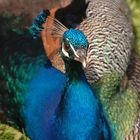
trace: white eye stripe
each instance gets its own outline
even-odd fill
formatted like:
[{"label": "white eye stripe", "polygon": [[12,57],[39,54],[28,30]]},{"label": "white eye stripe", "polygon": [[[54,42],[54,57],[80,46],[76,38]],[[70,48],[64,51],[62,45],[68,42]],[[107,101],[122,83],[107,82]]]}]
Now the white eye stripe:
[{"label": "white eye stripe", "polygon": [[64,41],[62,44],[62,50],[63,54],[67,57],[69,57],[69,54],[65,51],[64,46]]},{"label": "white eye stripe", "polygon": [[74,53],[77,58],[79,58],[79,57],[76,52],[72,45],[71,44],[70,42],[70,46]]}]

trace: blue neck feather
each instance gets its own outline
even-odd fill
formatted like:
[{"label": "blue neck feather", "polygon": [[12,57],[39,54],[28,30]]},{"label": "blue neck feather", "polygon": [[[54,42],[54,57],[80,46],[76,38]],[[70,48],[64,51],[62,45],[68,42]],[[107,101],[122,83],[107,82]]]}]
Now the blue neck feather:
[{"label": "blue neck feather", "polygon": [[65,80],[65,75],[60,72],[53,67],[52,67],[50,62],[48,62],[44,67],[40,67],[36,75],[32,81],[30,81],[27,93],[26,92],[25,104],[23,108],[23,115],[25,119],[25,128],[28,135],[32,140],[52,140],[51,137],[51,122],[53,118],[54,113],[57,106],[60,101],[62,91],[64,86]]},{"label": "blue neck feather", "polygon": [[30,81],[27,93],[25,95],[25,103],[23,107],[23,116],[25,120],[25,128],[28,135],[32,140],[88,140],[86,139],[95,140],[110,140],[109,132],[109,128],[105,119],[100,105],[96,97],[94,92],[91,90],[90,86],[86,80],[82,66],[80,63],[72,60],[70,61],[65,60],[66,66],[67,78],[67,82],[64,74],[57,70],[48,62],[44,67],[40,67],[37,72],[35,77]]},{"label": "blue neck feather", "polygon": [[108,140],[109,134],[109,129],[105,119],[103,115],[102,110],[97,98],[96,98],[95,94],[90,87],[90,86],[86,80],[82,67],[81,63],[77,62],[73,60],[65,60],[66,69],[67,77],[67,82],[64,93],[63,94],[61,98],[61,101],[59,105],[54,123],[55,127],[55,131],[53,132],[56,132],[55,137],[56,135],[55,140],[103,140],[106,136]]}]

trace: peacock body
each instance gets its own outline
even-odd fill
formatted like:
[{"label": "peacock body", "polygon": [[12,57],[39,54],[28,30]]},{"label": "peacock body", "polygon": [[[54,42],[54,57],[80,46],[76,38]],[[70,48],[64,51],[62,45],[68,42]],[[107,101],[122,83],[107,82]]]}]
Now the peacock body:
[{"label": "peacock body", "polygon": [[[83,51],[74,51],[85,58],[85,54],[87,54],[85,71],[87,79],[91,83],[93,83],[102,77],[94,86],[96,93],[102,104],[112,133],[113,139],[120,140],[129,134],[133,127],[136,121],[138,112],[138,98],[137,93],[133,87],[129,84],[122,90],[120,90],[120,80],[126,70],[130,54],[133,41],[133,37],[130,18],[128,15],[129,11],[126,5],[121,1],[112,2],[111,0],[104,1],[100,0],[98,1],[90,1],[86,13],[87,16],[78,28],[82,30],[87,36],[89,43],[88,51],[82,48]],[[47,86],[41,81],[48,82],[46,78],[49,72],[58,75],[59,79],[65,79],[63,74],[52,67],[49,63],[40,47],[34,52],[34,46],[30,51],[28,45],[20,48],[21,44],[17,45],[17,48],[12,47],[10,48],[11,44],[15,44],[16,40],[11,43],[1,44],[1,46],[7,46],[5,47],[1,47],[1,82],[1,106],[1,120],[18,128],[24,127],[31,139],[43,139],[47,136],[51,138],[51,134],[46,129],[50,128],[52,120],[50,119],[55,113],[55,109],[61,96],[61,103],[66,101],[62,98],[69,94],[69,98],[65,98],[68,103],[74,99],[78,99],[75,94],[72,97],[69,91],[75,92],[72,87],[76,88],[75,82],[62,95],[57,92],[53,92],[51,87],[52,94],[53,93],[58,95],[55,97],[49,97],[50,101],[48,101],[48,97],[50,94],[45,95],[45,91],[49,91],[50,87]],[[60,128],[66,128],[68,118],[71,122],[76,121],[71,118],[73,114],[70,112],[65,113],[65,109],[70,109],[76,105],[70,106],[68,104],[64,104],[66,108],[62,108],[63,104],[59,104],[58,111],[55,118],[57,122],[55,127],[55,131],[57,129],[60,135],[56,136],[58,140],[64,138],[64,133],[69,134],[73,127],[79,127],[69,123],[72,128],[62,132]],[[82,86],[78,85],[81,89],[85,90],[84,86],[87,84],[89,91],[91,90],[85,79],[81,79],[84,81]],[[91,114],[95,111],[95,115],[98,111],[98,103],[97,104],[97,108],[87,108],[92,111],[87,113]],[[138,139],[137,134],[134,133],[126,139]],[[94,123],[104,124],[105,119],[103,122],[95,118]],[[50,113],[47,112],[45,106],[50,107]],[[73,130],[71,135],[67,135],[67,138],[72,139]],[[98,137],[99,132],[96,127],[95,129],[98,133],[93,137]],[[68,51],[68,56],[71,56],[71,52],[66,49],[66,53]],[[88,94],[92,99],[97,97]],[[55,83],[57,83],[54,87],[59,87],[56,79]],[[83,97],[88,96],[81,91]],[[44,128],[44,123],[45,121],[48,125]],[[26,38],[19,37],[19,41]],[[107,72],[111,72],[111,74],[103,75]],[[40,109],[37,110],[39,104],[41,104]],[[86,119],[93,121],[91,117]],[[104,118],[101,113],[99,117]],[[75,50],[78,48],[74,48],[74,44],[71,43]],[[50,117],[46,119],[45,115]],[[62,121],[64,116],[65,122]],[[82,104],[82,100],[78,101]],[[81,129],[77,132],[81,133]],[[69,81],[66,82],[69,86]],[[24,119],[25,124],[22,123]],[[37,89],[43,89],[38,91]],[[90,99],[89,102],[93,102]],[[37,116],[32,118],[31,116]],[[28,43],[30,42],[30,38]],[[34,122],[38,121],[38,123]],[[106,130],[108,130],[107,126]]]},{"label": "peacock body", "polygon": [[[106,115],[110,125],[113,137],[113,139],[118,140],[126,138],[131,139],[129,138],[136,139],[139,137],[138,131],[135,131],[130,137],[129,135],[133,128],[137,120],[139,110],[139,106],[138,103],[139,99],[136,91],[133,86],[129,84],[123,88],[120,85],[122,77],[122,75],[115,69],[113,72],[113,68],[110,72],[104,71],[102,72],[107,73],[108,73],[107,77],[105,74],[97,83],[97,87],[96,89],[96,85],[93,81],[93,88],[95,85],[96,91],[96,93],[102,104]],[[88,46],[86,48],[80,47],[71,41],[75,40],[75,36],[71,36],[71,35],[65,32],[64,34],[66,38],[66,36],[70,35],[70,37],[66,42],[66,46],[62,42],[62,46],[64,45],[64,53],[67,57],[71,57],[71,54],[73,54],[72,57],[73,59],[77,60],[76,56],[80,56],[80,60],[79,61],[86,67],[84,71],[88,71],[87,66],[87,62],[86,64],[85,59],[88,55],[88,51],[86,51],[90,49],[90,43],[84,46]],[[71,43],[70,44],[71,49],[68,48],[67,42]],[[131,47],[130,45],[130,50],[128,51],[131,51]],[[92,56],[92,60],[91,62],[94,60]],[[102,49],[103,53],[105,52]],[[114,47],[114,49],[115,49],[114,45],[112,48]],[[127,57],[128,59],[129,61],[129,57]],[[72,29],[69,30],[72,31]],[[73,50],[73,52],[70,51]],[[112,55],[114,55],[113,52]],[[83,41],[82,39],[81,42]],[[91,77],[94,78],[96,77]]]},{"label": "peacock body", "polygon": [[[99,140],[104,139],[111,139],[111,135],[109,127],[101,108],[101,106],[88,83],[84,74],[81,62],[77,62],[83,57],[79,53],[75,52],[73,46],[77,48],[84,48],[88,46],[87,40],[82,32],[78,30],[71,29],[63,33],[62,46],[60,50],[61,55],[65,63],[66,71],[66,83],[65,85],[61,83],[62,88],[64,87],[62,94],[55,90],[61,98],[57,99],[54,106],[54,102],[51,101],[58,98],[56,92],[54,98],[51,93],[54,93],[53,88],[57,89],[57,86],[61,86],[59,84],[60,77],[57,84],[53,84],[55,88],[45,86],[49,93],[47,94],[43,92],[46,97],[44,101],[42,93],[37,93],[40,91],[33,90],[29,90],[32,92],[27,94],[27,98],[26,102],[28,106],[26,107],[25,112],[25,119],[27,131],[32,139],[38,139],[42,140],[46,139],[65,140],[65,139],[70,140],[74,139],[78,140],[93,139]],[[46,85],[47,81],[50,83],[50,81],[57,81],[57,76],[54,76],[54,80],[51,75],[49,79],[48,75],[45,83],[44,81],[44,85]],[[31,89],[33,89],[36,84],[40,81],[40,76],[31,83]],[[36,111],[37,107],[33,104],[40,101],[39,105],[41,105],[39,111],[39,115]],[[48,95],[52,97],[48,103]],[[37,31],[35,30],[39,28],[34,28],[31,32]],[[77,56],[79,60],[75,60]],[[33,95],[32,102],[30,100]],[[32,115],[37,117],[33,117],[31,120]],[[52,68],[50,71],[53,72]],[[34,96],[37,95],[37,98]],[[38,122],[37,124],[34,122]],[[42,124],[46,124],[45,126]],[[85,101],[86,98],[86,103]]]},{"label": "peacock body", "polygon": [[54,124],[55,124],[55,130],[56,134],[55,135],[55,139],[74,140],[72,139],[79,140],[84,140],[88,139],[95,140],[100,140],[104,139],[107,140],[111,139],[111,135],[107,121],[103,113],[99,102],[94,92],[88,83],[84,74],[84,72],[82,68],[82,64],[73,60],[66,60],[65,58],[66,72],[67,80],[65,89],[63,95],[62,95],[60,103],[58,107],[58,111],[57,111]]},{"label": "peacock body", "polygon": [[[108,122],[109,120],[109,125],[111,129],[113,139],[116,140],[124,139],[125,137],[129,139],[131,138],[133,139],[137,139],[139,136],[139,131],[138,133],[137,128],[134,127],[137,121],[139,110],[139,99],[138,94],[134,87],[129,83],[126,82],[128,81],[124,81],[124,84],[121,85],[121,77],[119,73],[115,71],[111,73],[105,74],[103,76],[100,80],[95,83],[92,84],[93,90],[94,88],[96,92],[95,92],[103,106],[103,108],[107,117]],[[85,54],[83,48],[77,48],[77,45],[75,48],[75,45],[72,45],[75,53],[73,54],[80,56],[79,61],[82,62],[83,62],[83,58]],[[70,53],[68,48],[66,48],[66,49],[68,53],[67,55],[70,57],[71,51]],[[135,129],[134,134],[133,132],[131,136],[130,134],[133,129]],[[70,44],[72,44],[71,42],[73,38],[71,39],[69,39]],[[76,57],[71,57],[73,58],[77,61]],[[86,63],[83,63],[83,67],[84,65]],[[124,85],[124,87],[121,86]]]},{"label": "peacock body", "polygon": [[55,120],[54,118],[55,134],[55,139],[74,140],[72,139],[79,140],[84,140],[88,139],[95,140],[100,140],[104,139],[106,140],[111,139],[111,134],[109,126],[104,114],[102,110],[101,104],[99,102],[94,92],[87,81],[84,72],[83,67],[80,61],[81,61],[82,56],[77,53],[77,51],[74,51],[72,46],[74,46],[78,49],[79,48],[83,48],[87,47],[87,41],[84,35],[81,31],[72,29],[70,29],[64,33],[62,40],[62,47],[60,51],[62,57],[64,61],[65,65],[67,81],[57,110]]},{"label": "peacock body", "polygon": [[[139,73],[139,61],[134,67],[130,66],[129,68],[132,69],[131,74],[132,76],[130,79],[132,80],[132,84],[136,87],[137,91],[134,88],[131,84],[126,87],[122,87],[125,89],[118,91],[117,88],[121,90],[120,82],[127,70],[130,59],[133,43],[134,38],[132,28],[130,12],[128,7],[124,0],[107,0],[105,1],[101,0],[95,1],[97,0],[83,1],[82,3],[89,2],[85,10],[85,16],[83,20],[77,28],[84,32],[88,40],[89,44],[87,51],[83,57],[86,61],[85,65],[85,73],[89,83],[94,85],[100,79],[104,78],[104,73],[112,74],[116,72],[119,78],[118,81],[116,77],[114,81],[110,75],[106,80],[103,85],[102,83],[98,88],[102,89],[95,93],[100,94],[99,98],[103,105],[109,119],[112,118],[110,122],[111,126],[116,134],[114,135],[114,139],[125,139],[125,135],[127,139],[138,139],[139,131],[139,121],[137,122],[138,115],[139,109],[139,104],[138,106],[139,98],[137,92],[139,90],[139,78],[136,78],[135,73],[132,73],[133,72]],[[61,9],[56,13],[56,17],[59,19],[59,11],[63,17],[67,17],[68,15],[75,16],[75,20],[77,15],[72,11],[69,10],[70,6],[74,5],[74,1],[72,1],[71,5],[67,6],[65,9]],[[106,89],[106,84],[109,79],[110,82],[113,81],[115,85],[109,85]],[[65,19],[60,18],[61,21],[66,25],[73,26],[68,23]],[[134,126],[135,126],[134,130],[131,135],[127,137]],[[123,113],[126,119],[121,123],[122,119],[122,115]],[[114,130],[113,123],[118,124]],[[73,7],[77,12],[79,10],[77,6],[77,9]],[[102,96],[104,97],[106,94],[107,98],[103,99]],[[117,129],[119,126],[120,123],[120,129]],[[73,20],[73,23],[77,22]],[[130,99],[130,95],[133,95]],[[120,111],[121,113],[116,113]],[[108,89],[108,92],[105,90]],[[126,110],[128,113],[127,115]],[[117,85],[115,83],[116,81]],[[110,101],[107,100],[110,99]]]}]

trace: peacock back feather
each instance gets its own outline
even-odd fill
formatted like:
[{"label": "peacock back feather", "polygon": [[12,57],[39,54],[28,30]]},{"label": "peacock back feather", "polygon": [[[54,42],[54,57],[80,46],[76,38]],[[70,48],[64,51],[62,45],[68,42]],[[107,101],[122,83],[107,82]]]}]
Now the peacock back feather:
[{"label": "peacock back feather", "polygon": [[[113,74],[104,74],[104,76],[92,87],[94,87],[97,94],[97,95],[102,103],[104,109],[106,113],[111,128],[113,133],[114,137],[113,139],[117,140],[124,139],[125,135],[127,139],[127,137],[131,132],[134,127],[134,125],[137,121],[138,114],[139,110],[139,101],[138,94],[134,87],[129,83],[127,84],[125,88],[122,89],[120,86],[120,77],[118,73],[116,72],[111,73]],[[135,134],[136,138],[139,134],[135,132],[134,136]]]},{"label": "peacock back feather", "polygon": [[28,82],[33,78],[37,71],[40,66],[45,64],[46,63],[46,59],[44,51],[40,42],[41,41],[36,41],[32,39],[31,35],[27,34],[22,35],[18,35],[12,32],[11,31],[12,37],[6,39],[1,42],[0,51],[0,81],[1,79],[0,88],[0,107],[1,113],[0,118],[1,122],[8,123],[11,125],[13,125],[18,128],[22,128],[23,126],[23,122],[20,115],[21,107],[24,103],[24,96],[28,86]]}]

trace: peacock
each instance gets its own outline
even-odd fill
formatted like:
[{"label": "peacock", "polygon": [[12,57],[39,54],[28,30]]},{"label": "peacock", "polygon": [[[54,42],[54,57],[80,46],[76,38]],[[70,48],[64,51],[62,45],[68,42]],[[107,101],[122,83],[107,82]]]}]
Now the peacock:
[{"label": "peacock", "polygon": [[[43,135],[49,139],[56,139],[54,140],[61,139],[68,139],[66,140],[75,139],[79,140],[82,139],[111,139],[111,132],[110,132],[108,124],[102,111],[101,106],[98,100],[94,94],[95,94],[92,90],[87,81],[82,67],[81,60],[82,56],[80,52],[75,51],[74,47],[85,49],[89,46],[87,40],[84,35],[81,31],[72,29],[68,30],[64,27],[62,28],[67,30],[65,30],[64,34],[60,28],[56,28],[60,31],[59,32],[53,31],[56,35],[61,36],[61,33],[63,33],[62,42],[60,52],[61,56],[65,63],[66,72],[66,76],[67,80],[65,86],[64,85],[64,90],[61,96],[60,102],[53,117],[50,121],[53,121],[49,124],[45,123],[49,125],[45,133],[47,135]],[[41,12],[34,21],[34,24],[31,26],[30,30],[33,35],[38,35],[39,31],[42,30],[42,27],[38,28],[40,24],[40,23],[44,21],[44,12],[46,11],[41,11]],[[57,22],[57,27],[62,27],[61,23],[55,19],[53,19]],[[40,136],[38,137],[32,139],[39,139],[42,137]],[[39,24],[35,20],[40,21]],[[30,129],[33,127],[29,125]],[[52,17],[48,17],[46,18],[50,18]],[[34,111],[30,111],[31,113]],[[86,103],[85,101],[86,98]],[[33,123],[28,123],[31,124]],[[34,133],[35,134],[38,132]]]},{"label": "peacock", "polygon": [[[37,22],[35,20],[35,23],[38,27],[34,25],[33,26],[30,31],[34,31],[36,40],[34,40],[28,31],[20,35],[20,34],[9,32],[9,37],[5,38],[1,42],[0,53],[1,51],[0,68],[1,66],[0,73],[1,77],[0,78],[0,98],[0,106],[1,114],[0,119],[2,130],[5,130],[2,134],[2,136],[0,132],[0,138],[14,138],[14,133],[7,132],[7,130],[11,131],[15,130],[3,125],[2,123],[9,125],[28,135],[30,139],[37,140],[43,140],[47,139],[54,140],[73,139],[81,140],[90,138],[96,140],[103,140],[101,139],[110,140],[111,138],[111,134],[109,126],[101,105],[94,92],[91,88],[86,79],[81,63],[74,59],[75,54],[80,61],[81,56],[76,53],[72,45],[76,44],[76,47],[82,47],[83,50],[88,46],[88,42],[84,35],[81,31],[72,29],[65,32],[63,37],[62,46],[60,53],[63,54],[62,57],[65,62],[66,68],[66,74],[64,74],[52,66],[45,54],[41,41],[35,34],[39,34],[36,29],[40,30],[41,26],[40,26],[44,21],[43,17],[47,18],[48,14],[44,13],[44,11],[37,17],[37,21],[40,19],[41,23]],[[20,138],[27,139],[24,135]],[[70,38],[70,44],[67,42]]]},{"label": "peacock", "polygon": [[90,86],[86,79],[81,61],[81,53],[77,53],[77,51],[75,51],[74,46],[78,48],[83,48],[88,47],[88,44],[82,32],[78,30],[71,29],[66,31],[65,31],[63,36],[62,39],[62,47],[60,48],[60,52],[61,56],[64,61],[65,65],[67,81],[59,104],[57,109],[55,117],[53,121],[54,129],[54,138],[52,139],[59,140],[74,140],[72,139],[79,140],[84,140],[88,139],[95,140],[108,140],[112,138],[111,133],[106,119],[102,110],[99,102],[94,92]]},{"label": "peacock", "polygon": [[[105,89],[101,87],[104,87],[106,83],[106,81],[108,78],[106,80],[106,74],[105,76],[105,80],[103,79],[104,82],[101,81],[103,80],[100,80],[99,83],[101,83],[102,86],[102,83],[103,83],[103,86],[100,87],[100,86],[96,89],[101,89],[96,91],[99,92],[99,93],[99,94],[97,93],[98,97],[99,96],[99,99],[100,97],[101,96],[98,95],[102,95],[103,94],[100,94],[101,93],[104,93],[104,95],[106,91],[108,94],[110,91],[108,92],[108,91],[110,88],[112,92],[112,87],[109,83],[109,87],[108,88],[108,84],[106,89],[106,86]],[[108,106],[112,107],[111,106],[111,104],[113,107],[114,103],[113,101],[114,97],[113,100],[112,98],[108,98],[111,99],[110,102],[108,102],[107,106],[107,110],[106,107],[106,102],[105,105],[103,101],[102,103],[104,106],[104,110],[106,111],[106,115],[109,117],[109,121],[111,121],[108,123],[112,124],[112,118],[108,116],[110,115],[108,115],[109,109],[111,113],[112,111],[113,110],[109,108],[108,110]],[[133,90],[133,86],[132,89],[130,86],[131,90],[132,91],[125,90],[127,91],[126,93],[128,92],[128,95],[130,95],[129,92],[134,94],[134,98],[131,99],[133,99],[132,104],[133,104],[133,101],[135,101],[139,98],[137,98],[137,94],[134,93],[137,91]],[[125,91],[122,91],[118,92],[118,90],[116,90],[116,88],[113,88],[113,92],[117,93],[117,94],[114,95],[114,93],[113,94],[112,96],[115,97],[117,97],[118,93],[120,94],[118,95],[120,95],[125,92]],[[136,112],[138,106],[137,106],[137,102],[134,102],[135,104],[133,105],[136,106],[136,108],[134,107],[134,114],[135,114],[135,110]],[[121,98],[120,97],[122,96],[118,96],[118,97],[117,101],[118,99],[122,99],[121,101],[125,101]],[[113,84],[116,82],[117,82],[117,84],[120,83],[120,80],[118,81],[115,80],[115,82]],[[84,67],[85,65],[85,61],[82,61],[83,65]],[[110,79],[110,76],[108,81],[108,82],[112,80],[112,76]],[[121,130],[122,132],[120,132],[120,128],[118,132],[123,133],[123,131],[121,127]],[[133,120],[132,119],[130,123],[133,121],[135,117],[136,116],[134,116]],[[117,76],[115,73],[115,77],[118,77],[119,73]],[[120,108],[121,107],[117,108],[119,110]],[[133,116],[130,115],[130,117],[133,117]],[[128,111],[128,113],[126,115],[130,113]],[[121,119],[117,120],[117,121],[121,121],[119,120]],[[112,130],[114,130],[113,128],[112,126]],[[113,135],[115,135],[118,133],[116,132],[117,133]],[[74,52],[76,51],[74,50],[73,50]],[[83,51],[86,52],[86,50]],[[66,51],[65,54],[67,54]],[[83,60],[85,59],[80,59]],[[133,91],[135,92],[130,92]],[[131,103],[130,106],[131,108]],[[81,52],[83,52],[82,50]],[[85,52],[84,54],[86,54]],[[108,74],[110,75],[110,73]],[[103,90],[104,92],[102,92]],[[102,99],[102,98],[100,99],[100,100]],[[110,103],[112,102],[112,104]],[[124,121],[126,121],[125,119]],[[113,86],[114,87],[114,84]],[[133,106],[132,107],[133,109]],[[122,138],[122,135],[121,136]],[[116,85],[115,86],[116,87]]]},{"label": "peacock", "polygon": [[[117,85],[110,87],[111,93],[107,94],[109,99],[111,95],[116,97],[111,97],[111,101],[109,101],[105,98],[107,100],[105,104],[103,103],[102,98],[100,99],[109,118],[112,116],[115,117],[109,122],[111,123],[116,122],[116,117],[121,116],[119,113],[121,109],[118,103],[122,103],[128,108],[124,108],[123,112],[128,112],[124,114],[129,117],[123,121],[127,122],[122,124],[124,126],[117,130],[116,134],[114,136],[117,140],[126,138],[137,139],[139,132],[139,120],[137,123],[136,119],[138,118],[139,107],[138,106],[139,98],[137,92],[131,84],[125,84],[126,80],[121,81],[124,77],[124,73],[126,72],[130,58],[133,44],[134,40],[131,21],[130,13],[127,5],[124,0],[118,1],[107,0],[106,2],[101,0],[97,1],[92,1],[92,0],[88,3],[81,1],[86,5],[79,4],[79,7],[75,7],[77,6],[73,4],[79,1],[74,0],[70,5],[65,8],[60,9],[56,12],[56,16],[62,23],[68,27],[73,27],[73,25],[85,33],[89,42],[89,46],[87,50],[81,48],[80,52],[83,56],[81,60],[85,68],[85,72],[87,79],[91,85],[99,81],[103,78],[105,73],[111,74],[115,71],[119,80],[116,81]],[[85,9],[85,16],[82,22],[75,19],[79,19],[77,11],[81,9]],[[116,112],[105,107],[110,105],[115,107],[114,108],[118,110]],[[130,94],[133,94],[132,101],[128,98]],[[119,124],[122,118],[121,117],[117,120],[117,124]],[[139,87],[139,80],[136,86],[137,90]],[[116,107],[113,103],[114,99],[117,103]],[[70,10],[71,6],[75,6],[71,12]],[[134,115],[129,115],[132,110]],[[134,132],[132,131],[132,136],[130,133],[133,128],[134,128]],[[106,92],[102,92],[103,95],[106,95]],[[67,18],[71,16],[75,18],[73,18]],[[70,19],[74,21],[68,22]],[[101,83],[101,87],[105,87]],[[121,88],[121,83],[124,83]],[[113,111],[112,115],[109,114]],[[84,6],[81,8],[80,5]],[[131,102],[128,104],[129,100]],[[120,89],[120,91],[116,89]],[[127,101],[124,99],[128,99]],[[123,129],[125,128],[128,130]],[[77,23],[80,22],[80,24]]]},{"label": "peacock", "polygon": [[[138,139],[139,135],[138,132],[132,133],[131,137],[129,135],[133,128],[137,120],[139,109],[139,100],[137,92],[133,86],[128,82],[124,80],[122,84],[121,78],[122,79],[121,75],[116,71],[111,72],[113,73],[107,72],[95,83],[91,84],[91,85],[96,92],[95,92],[98,98],[101,102],[106,115],[109,122],[109,125],[112,133],[112,139],[117,140],[124,139],[126,136],[126,139]],[[67,39],[66,44],[65,46],[62,39],[62,46],[64,46],[64,50],[62,47],[62,50],[65,55],[65,56],[70,57],[75,60],[79,60],[83,65],[83,67],[86,67],[86,62],[85,62],[87,50],[87,48],[82,47],[82,44],[80,48],[78,45],[84,41],[82,39],[79,44],[75,41],[71,40],[75,40],[76,36],[72,35],[70,35],[69,39]],[[66,33],[67,28],[63,26],[60,22],[58,29],[58,25],[56,22],[54,26],[52,29],[54,34],[55,32],[55,36],[58,35],[56,36],[62,37],[64,33],[65,38],[69,38],[68,37]],[[72,57],[71,54],[75,54]],[[56,19],[52,19],[54,20],[56,21]],[[59,28],[59,32],[57,32],[58,30]],[[61,31],[60,29],[61,26]],[[70,31],[72,30],[71,28]]]},{"label": "peacock", "polygon": [[[82,53],[86,55],[83,57],[85,65],[85,73],[88,80],[90,84],[94,84],[104,77],[104,73],[112,73],[116,71],[120,77],[120,80],[123,79],[121,83],[124,83],[126,79],[126,73],[129,80],[136,89],[138,91],[132,90],[134,94],[139,93],[140,89],[140,80],[138,76],[140,73],[139,69],[140,67],[140,60],[136,57],[134,53],[132,53],[132,48],[134,44],[134,38],[131,19],[131,15],[128,6],[124,0],[105,0],[107,1],[99,0],[89,0],[84,0],[80,2],[77,7],[78,0],[73,0],[70,5],[64,8],[59,9],[56,13],[56,18],[62,22],[66,26],[70,28],[74,26],[74,27],[79,29],[84,32],[89,42],[89,46],[86,53],[84,52]],[[140,129],[139,116],[138,119],[134,124],[136,124],[132,133],[131,138],[136,139]],[[124,100],[118,94],[116,89],[116,95],[118,99],[115,100]],[[137,101],[132,103],[130,106],[134,104],[138,106],[139,97],[137,95]],[[135,116],[138,116],[138,112],[139,111],[135,112]],[[81,10],[83,14],[79,15]],[[127,100],[128,95],[125,94]],[[113,105],[109,101],[108,104]],[[129,106],[128,108],[125,109],[129,110]],[[124,84],[123,87],[126,88]],[[130,131],[126,134],[128,135]],[[137,110],[137,106],[135,109]]]}]

